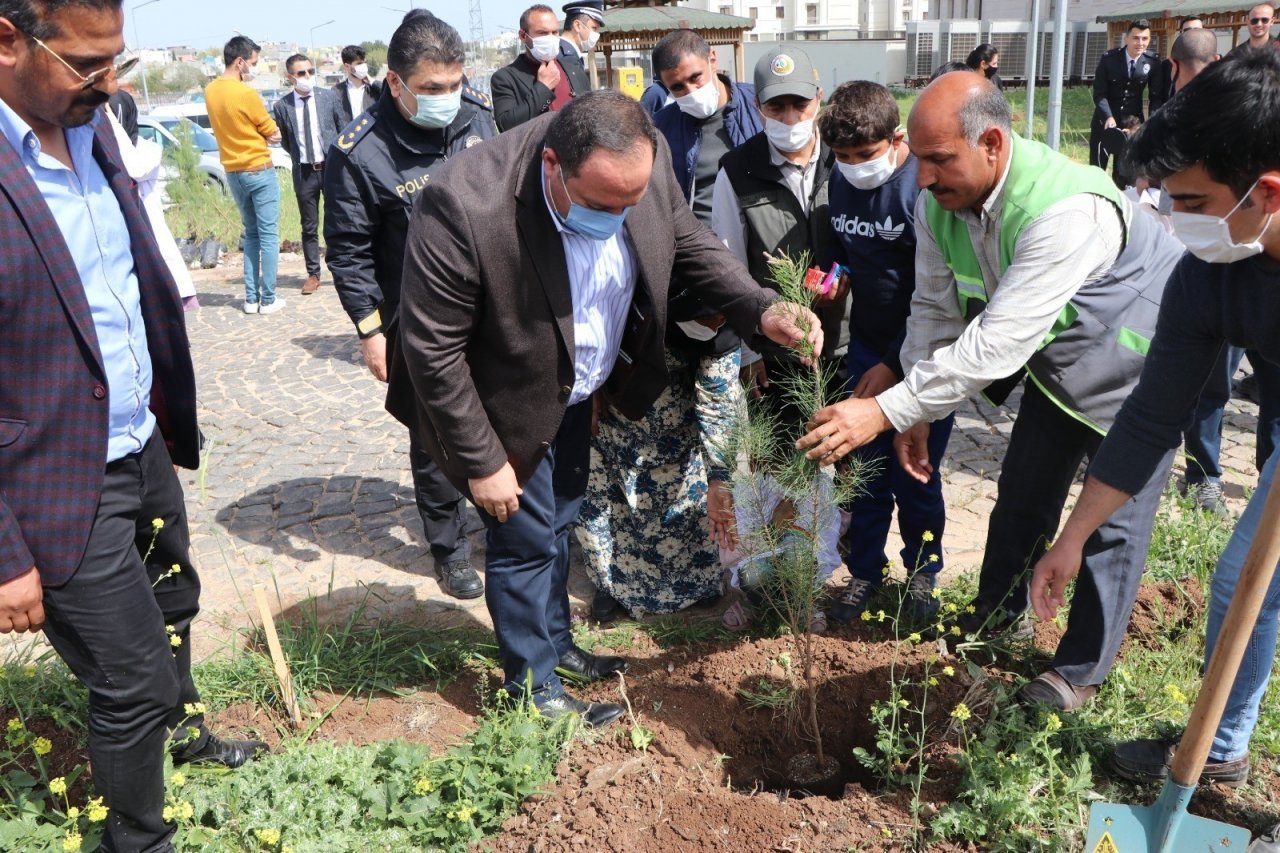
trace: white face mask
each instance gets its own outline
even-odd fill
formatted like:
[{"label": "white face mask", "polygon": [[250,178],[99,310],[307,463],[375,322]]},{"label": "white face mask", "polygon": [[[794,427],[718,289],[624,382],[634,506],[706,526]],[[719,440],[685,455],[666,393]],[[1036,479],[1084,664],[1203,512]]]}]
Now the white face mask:
[{"label": "white face mask", "polygon": [[856,188],[862,190],[872,190],[881,186],[891,178],[897,167],[896,158],[896,144],[891,140],[888,148],[884,154],[876,159],[857,164],[849,164],[837,162],[838,169],[846,181]]},{"label": "white face mask", "polygon": [[530,39],[528,50],[531,57],[539,63],[551,61],[559,55],[560,37],[553,34],[551,35],[540,36]]},{"label": "white face mask", "polygon": [[695,119],[703,120],[715,114],[719,107],[719,89],[714,78],[686,95],[675,98],[676,103],[681,111]]},{"label": "white face mask", "polygon": [[241,81],[246,82],[252,81],[256,76],[256,71],[253,65],[250,64],[246,61],[240,74]]},{"label": "white face mask", "polygon": [[593,49],[598,42],[600,35],[599,31],[591,30],[585,38],[582,44],[581,48],[583,52],[587,52]]},{"label": "white face mask", "polygon": [[299,94],[306,95],[310,94],[314,88],[314,76],[295,77],[295,89]]},{"label": "white face mask", "polygon": [[778,150],[784,152],[796,152],[801,150],[812,140],[814,119],[803,120],[793,125],[765,117],[765,132],[770,143]]},{"label": "white face mask", "polygon": [[352,65],[352,73],[357,79],[366,80],[369,75],[367,63],[362,62]]},{"label": "white face mask", "polygon": [[677,325],[687,336],[696,341],[704,342],[714,339],[718,333],[718,329],[714,329],[696,321],[677,321]]},{"label": "white face mask", "polygon": [[1255,182],[1231,211],[1222,217],[1186,212],[1173,212],[1171,217],[1175,235],[1194,256],[1208,263],[1232,263],[1261,253],[1265,250],[1260,241],[1274,215],[1267,216],[1257,236],[1251,241],[1244,243],[1235,243],[1229,231],[1228,220],[1241,206],[1258,183]]}]

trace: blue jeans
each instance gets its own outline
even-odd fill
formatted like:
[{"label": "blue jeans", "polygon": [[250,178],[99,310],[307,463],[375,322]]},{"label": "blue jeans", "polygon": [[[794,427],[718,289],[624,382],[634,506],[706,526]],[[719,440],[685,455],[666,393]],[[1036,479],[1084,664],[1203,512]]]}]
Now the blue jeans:
[{"label": "blue jeans", "polygon": [[[1208,481],[1219,481],[1223,473],[1219,462],[1224,408],[1231,396],[1232,380],[1245,353],[1243,348],[1224,345],[1219,360],[1202,391],[1192,423],[1183,435],[1186,454],[1186,481],[1190,487]],[[1250,360],[1257,382],[1261,400],[1256,433],[1255,467],[1261,470],[1280,440],[1280,368],[1251,351]]]},{"label": "blue jeans", "polygon": [[[878,583],[883,579],[883,570],[888,560],[885,552],[895,504],[904,545],[901,556],[908,572],[936,573],[943,567],[942,540],[946,519],[946,510],[941,485],[941,461],[951,434],[954,416],[950,415],[930,425],[928,449],[934,475],[926,485],[909,476],[898,462],[892,444],[894,433],[889,430],[854,452],[855,457],[875,466],[863,482],[861,490],[848,507],[851,517],[845,540],[848,551],[847,564],[853,577]],[[848,350],[848,387],[850,392],[866,371],[882,361],[881,355],[860,341],[850,340]],[[933,534],[930,542],[923,541],[925,532]]]},{"label": "blue jeans", "polygon": [[245,229],[244,248],[245,298],[248,303],[274,304],[279,250],[278,228],[280,191],[274,168],[269,167],[257,172],[227,172],[229,190],[238,208]]},{"label": "blue jeans", "polygon": [[[1277,646],[1277,623],[1280,618],[1280,571],[1272,579],[1229,696],[1211,748],[1211,759],[1217,761],[1233,760],[1248,754],[1249,741],[1257,723],[1259,705],[1266,690]],[[1274,454],[1263,468],[1258,486],[1218,562],[1212,582],[1206,641],[1206,662],[1210,659],[1261,516],[1274,476],[1278,457]]]}]

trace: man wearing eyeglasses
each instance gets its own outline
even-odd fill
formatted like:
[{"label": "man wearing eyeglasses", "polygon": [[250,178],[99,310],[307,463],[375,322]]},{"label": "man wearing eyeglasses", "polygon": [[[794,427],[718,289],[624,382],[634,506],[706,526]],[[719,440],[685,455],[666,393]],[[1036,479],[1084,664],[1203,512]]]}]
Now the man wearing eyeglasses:
[{"label": "man wearing eyeglasses", "polygon": [[223,50],[225,72],[206,86],[205,97],[211,127],[218,141],[220,159],[227,174],[229,188],[245,227],[243,253],[245,300],[242,307],[245,314],[272,314],[283,308],[286,301],[275,296],[279,248],[279,188],[267,145],[281,142],[281,135],[258,93],[246,83],[255,78],[260,47],[248,37],[238,35],[229,40]]},{"label": "man wearing eyeglasses", "polygon": [[325,152],[341,132],[343,122],[337,93],[325,88],[316,88],[316,72],[310,59],[301,54],[293,54],[285,62],[288,79],[294,91],[276,101],[271,111],[282,138],[282,146],[291,158],[294,191],[300,211],[302,248],[308,276],[301,291],[304,296],[314,293],[320,285],[319,220],[319,204],[324,181]]},{"label": "man wearing eyeglasses", "polygon": [[174,465],[195,469],[200,461],[194,378],[180,300],[101,108],[132,61],[115,64],[123,46],[121,0],[0,0],[0,269],[0,314],[8,322],[0,341],[0,633],[43,630],[46,638],[89,691],[89,750],[94,786],[109,808],[102,850],[169,851],[174,825],[164,819],[164,751],[170,749],[175,763],[204,762],[233,768],[252,758],[261,743],[221,740],[205,729],[190,671],[190,624],[198,612],[200,584],[190,558],[184,498]]},{"label": "man wearing eyeglasses", "polygon": [[1240,52],[1248,48],[1255,48],[1272,47],[1280,50],[1280,42],[1272,37],[1271,30],[1276,21],[1276,8],[1270,4],[1264,3],[1255,6],[1251,9],[1246,19],[1249,33],[1249,39],[1233,48],[1232,53]]}]

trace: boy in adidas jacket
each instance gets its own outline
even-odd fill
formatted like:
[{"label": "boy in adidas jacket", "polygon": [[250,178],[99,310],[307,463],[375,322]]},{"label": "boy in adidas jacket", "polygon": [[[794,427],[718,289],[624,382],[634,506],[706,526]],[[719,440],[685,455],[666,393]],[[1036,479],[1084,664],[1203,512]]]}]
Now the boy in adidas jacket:
[{"label": "boy in adidas jacket", "polygon": [[[850,389],[856,397],[873,397],[904,378],[899,356],[915,283],[915,239],[914,211],[918,194],[916,161],[905,142],[896,101],[885,87],[868,81],[854,81],[839,86],[818,122],[822,141],[835,153],[836,165],[829,182],[830,219],[834,259],[848,269],[847,280],[852,292],[847,363]],[[891,565],[885,550],[896,504],[903,541],[901,557],[909,579],[907,610],[915,619],[925,620],[938,610],[932,594],[942,562],[942,536],[946,520],[939,465],[952,429],[953,415],[932,424],[928,446],[934,473],[925,484],[905,474],[892,452],[892,433],[887,431],[855,453],[870,466],[863,492],[853,501],[846,539],[851,580],[827,614],[829,621],[841,625],[862,613]]]}]

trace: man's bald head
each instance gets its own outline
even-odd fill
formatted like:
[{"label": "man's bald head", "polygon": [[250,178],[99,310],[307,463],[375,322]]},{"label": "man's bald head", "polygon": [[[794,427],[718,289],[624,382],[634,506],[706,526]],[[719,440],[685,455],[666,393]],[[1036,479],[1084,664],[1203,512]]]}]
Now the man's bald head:
[{"label": "man's bald head", "polygon": [[1212,62],[1219,58],[1216,34],[1210,29],[1191,29],[1181,34],[1174,43],[1170,51],[1170,60],[1175,63],[1174,78],[1174,91],[1179,91]]},{"label": "man's bald head", "polygon": [[980,207],[994,188],[1008,163],[1012,142],[1011,115],[1007,101],[989,81],[977,74],[957,71],[942,76],[925,88],[913,107],[908,120],[909,144],[919,163],[919,186],[931,192],[939,205],[948,210]]}]

